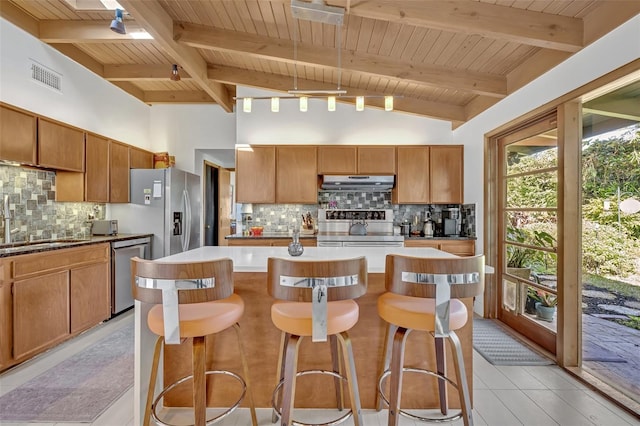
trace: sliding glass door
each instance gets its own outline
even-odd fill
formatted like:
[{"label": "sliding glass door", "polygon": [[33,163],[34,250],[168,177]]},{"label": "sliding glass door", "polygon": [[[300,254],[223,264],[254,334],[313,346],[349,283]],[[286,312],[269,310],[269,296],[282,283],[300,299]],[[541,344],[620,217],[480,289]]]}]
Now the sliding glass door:
[{"label": "sliding glass door", "polygon": [[498,139],[498,182],[501,194],[498,198],[498,227],[499,231],[498,252],[500,258],[499,301],[498,317],[503,321],[549,351],[555,354],[558,311],[558,290],[562,283],[558,278],[557,255],[559,190],[558,143],[555,112],[512,131]]}]

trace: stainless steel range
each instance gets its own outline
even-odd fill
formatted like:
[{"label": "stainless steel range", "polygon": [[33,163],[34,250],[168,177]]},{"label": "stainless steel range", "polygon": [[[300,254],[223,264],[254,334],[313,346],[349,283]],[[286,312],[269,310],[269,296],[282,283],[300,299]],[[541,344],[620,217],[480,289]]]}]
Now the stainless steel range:
[{"label": "stainless steel range", "polygon": [[393,234],[393,210],[389,209],[376,210],[318,209],[318,228],[317,243],[318,247],[402,247],[404,243],[404,236]]}]

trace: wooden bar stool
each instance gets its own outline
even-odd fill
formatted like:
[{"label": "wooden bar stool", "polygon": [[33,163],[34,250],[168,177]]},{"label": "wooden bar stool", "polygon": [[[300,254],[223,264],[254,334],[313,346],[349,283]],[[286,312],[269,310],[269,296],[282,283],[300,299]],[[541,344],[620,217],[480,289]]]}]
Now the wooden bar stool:
[{"label": "wooden bar stool", "polygon": [[[466,324],[469,315],[466,306],[458,299],[477,296],[484,290],[484,256],[453,258],[420,258],[397,255],[387,255],[385,269],[385,293],[378,298],[378,314],[388,323],[384,362],[378,385],[378,411],[383,407],[381,399],[389,405],[388,426],[397,426],[401,415],[420,421],[452,421],[462,417],[465,425],[473,425],[470,398],[470,390],[467,382],[461,345],[455,332]],[[438,378],[441,416],[435,418],[418,416],[401,409],[400,405],[402,384],[402,376],[405,371],[429,374]],[[404,349],[407,336],[413,330],[427,331],[434,336],[436,352],[436,371],[404,367]],[[446,389],[447,383],[457,388],[461,406],[460,412],[448,416]],[[451,346],[456,377],[456,383],[446,376],[444,340],[448,341]],[[390,375],[390,398],[383,394],[384,381]]]},{"label": "wooden bar stool", "polygon": [[[273,303],[271,310],[271,317],[274,324],[282,333],[277,378],[278,382],[273,393],[274,422],[280,417],[280,426],[305,425],[305,423],[293,420],[292,414],[294,407],[296,377],[307,374],[331,374],[334,378],[338,408],[342,411],[342,381],[346,379],[351,407],[351,411],[339,418],[327,424],[336,425],[353,416],[355,426],[363,425],[361,407],[352,347],[347,331],[357,323],[359,316],[359,306],[353,299],[361,296],[367,292],[367,263],[364,257],[353,259],[329,261],[299,261],[276,258],[268,258],[268,294],[279,300]],[[325,342],[329,336],[333,362],[332,371],[316,370],[297,371],[297,362],[299,343],[303,337],[312,337],[312,342]],[[340,345],[342,357],[339,356],[338,345]]]},{"label": "wooden bar stool", "polygon": [[[134,298],[142,302],[155,304],[148,313],[147,322],[150,330],[158,336],[155,347],[144,417],[144,426],[149,425],[152,418],[157,424],[170,425],[159,418],[156,412],[159,402],[168,392],[179,384],[189,380],[193,381],[193,401],[195,426],[202,426],[220,421],[233,412],[247,394],[253,425],[258,425],[249,381],[248,368],[242,345],[238,322],[244,311],[244,304],[239,295],[233,293],[233,262],[229,259],[200,262],[167,263],[145,260],[136,257],[131,259],[132,269],[132,286]],[[205,337],[222,331],[234,326],[238,340],[244,378],[230,371],[216,370],[206,371]],[[164,388],[154,400],[154,394],[161,351],[165,344],[179,344],[187,339],[192,339],[192,374],[182,378]],[[207,375],[218,374],[230,376],[240,383],[242,390],[238,400],[221,414],[206,420],[207,398],[206,385]]]}]

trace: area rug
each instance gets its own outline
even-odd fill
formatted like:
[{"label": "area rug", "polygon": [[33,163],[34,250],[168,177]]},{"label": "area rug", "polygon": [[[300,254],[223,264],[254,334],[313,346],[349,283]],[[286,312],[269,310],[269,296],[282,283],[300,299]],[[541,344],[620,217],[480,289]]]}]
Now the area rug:
[{"label": "area rug", "polygon": [[133,385],[134,375],[134,331],[132,323],[116,331],[87,348],[30,380],[17,388],[0,397],[0,421],[49,422],[92,422],[126,391]]},{"label": "area rug", "polygon": [[513,366],[548,365],[554,364],[554,362],[536,352],[518,340],[507,333],[498,325],[491,320],[473,318],[473,348],[489,362],[494,365]]}]

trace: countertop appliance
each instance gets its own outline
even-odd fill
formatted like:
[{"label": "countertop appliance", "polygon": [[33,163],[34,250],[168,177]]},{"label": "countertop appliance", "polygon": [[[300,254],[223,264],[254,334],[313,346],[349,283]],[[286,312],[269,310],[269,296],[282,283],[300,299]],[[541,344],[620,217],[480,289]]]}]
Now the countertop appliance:
[{"label": "countertop appliance", "polygon": [[[393,210],[387,209],[376,210],[318,209],[318,223],[317,246],[322,247],[403,247],[405,238],[401,235],[394,235],[393,228]],[[362,235],[351,235],[349,231],[354,222],[366,224],[366,233]]]},{"label": "countertop appliance", "polygon": [[151,237],[143,237],[127,240],[115,241],[111,243],[111,275],[112,281],[111,285],[112,315],[118,314],[134,305],[134,300],[131,288],[131,264],[130,259],[136,256],[145,259],[151,259]]},{"label": "countertop appliance", "polygon": [[148,233],[153,235],[151,258],[155,259],[192,249],[200,246],[201,225],[200,221],[201,203],[200,176],[173,168],[165,169],[132,169],[130,184],[130,204],[109,204],[107,214],[111,217],[119,217],[119,232],[143,234]]},{"label": "countertop appliance", "polygon": [[91,227],[91,235],[118,235],[118,220],[93,220]]}]

